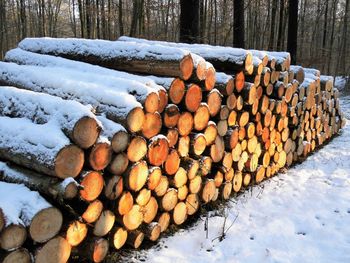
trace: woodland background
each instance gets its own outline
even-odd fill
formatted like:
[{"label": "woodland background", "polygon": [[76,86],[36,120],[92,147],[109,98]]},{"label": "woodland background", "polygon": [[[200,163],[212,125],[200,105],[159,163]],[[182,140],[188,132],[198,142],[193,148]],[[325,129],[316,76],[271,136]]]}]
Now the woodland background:
[{"label": "woodland background", "polygon": [[[187,1],[173,0],[135,0],[131,1],[123,0],[0,0],[0,59],[2,59],[6,51],[16,46],[19,41],[26,37],[71,37],[98,38],[116,40],[119,36],[124,35],[160,40],[178,41],[180,32],[180,5]],[[234,42],[233,36],[234,26],[244,28],[244,47],[249,49],[270,50],[287,50],[289,0],[247,0],[243,1],[221,0],[196,0],[198,9],[190,12],[199,12],[199,30],[196,42],[232,46]],[[321,70],[324,74],[348,76],[350,71],[350,0],[298,0],[297,63],[307,67],[315,67]],[[236,2],[243,2],[244,21],[234,21],[234,7]]]}]

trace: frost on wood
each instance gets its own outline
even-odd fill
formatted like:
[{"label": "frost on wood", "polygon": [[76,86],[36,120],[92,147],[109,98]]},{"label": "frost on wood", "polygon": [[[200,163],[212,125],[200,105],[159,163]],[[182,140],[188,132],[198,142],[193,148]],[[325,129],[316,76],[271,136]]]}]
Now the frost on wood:
[{"label": "frost on wood", "polygon": [[0,115],[12,117],[25,117],[39,124],[42,124],[50,122],[55,122],[62,130],[66,135],[79,144],[80,142],[78,137],[74,132],[79,122],[85,119],[92,119],[89,121],[95,124],[93,128],[95,133],[96,133],[93,139],[87,142],[86,148],[91,146],[96,140],[98,134],[98,130],[102,128],[89,107],[84,106],[76,101],[64,100],[60,98],[46,94],[34,92],[13,87],[4,87],[0,87]]},{"label": "frost on wood", "polygon": [[93,83],[89,83],[88,80],[84,79],[69,78],[69,70],[54,68],[50,68],[25,65],[21,66],[11,63],[0,62],[0,84],[11,85],[21,88],[44,93],[60,97],[64,99],[69,99],[76,100],[84,104],[90,104],[96,109],[97,113],[105,113],[107,117],[126,126],[126,119],[131,111],[138,108],[141,109],[142,105],[131,95],[124,92],[117,92],[105,86]]}]

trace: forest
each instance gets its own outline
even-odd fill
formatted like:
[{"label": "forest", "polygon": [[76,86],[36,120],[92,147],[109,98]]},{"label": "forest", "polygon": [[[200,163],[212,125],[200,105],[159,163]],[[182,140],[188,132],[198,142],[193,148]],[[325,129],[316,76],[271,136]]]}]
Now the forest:
[{"label": "forest", "polygon": [[[169,0],[135,0],[131,1],[121,0],[0,0],[0,59],[10,49],[16,46],[19,41],[27,37],[72,37],[93,38],[115,40],[122,35],[158,40],[179,41],[180,27],[181,1],[186,9],[186,3],[194,2],[195,10],[188,10],[191,14],[196,13],[198,28],[198,35],[195,42],[229,46],[238,46],[234,41],[233,33],[235,28],[239,28],[244,37],[243,47],[247,49],[270,50],[287,50],[287,45],[289,10],[289,0],[250,0],[240,1],[218,0],[199,0],[191,1]],[[297,26],[297,63],[305,67],[314,67],[329,75],[339,75],[348,76],[350,69],[350,33],[348,29],[350,25],[350,0],[298,0]],[[235,19],[235,6],[234,2],[241,3],[244,15],[242,20]]]}]

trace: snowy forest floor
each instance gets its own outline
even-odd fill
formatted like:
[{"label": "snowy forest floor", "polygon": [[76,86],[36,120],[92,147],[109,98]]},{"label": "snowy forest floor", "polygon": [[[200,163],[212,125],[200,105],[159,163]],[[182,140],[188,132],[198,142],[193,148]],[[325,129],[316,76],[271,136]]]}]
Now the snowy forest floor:
[{"label": "snowy forest floor", "polygon": [[[245,193],[201,215],[197,221],[161,239],[157,244],[149,248],[138,251],[123,252],[111,258],[108,262],[115,262],[120,259],[130,262],[138,262],[142,261],[158,263],[163,262],[282,262],[350,262],[350,121],[349,120],[342,132],[329,143],[315,153],[308,157],[306,161],[293,167],[284,173],[253,187]],[[346,115],[350,120],[350,96],[341,98],[341,106]],[[208,225],[208,232],[204,229]]]}]

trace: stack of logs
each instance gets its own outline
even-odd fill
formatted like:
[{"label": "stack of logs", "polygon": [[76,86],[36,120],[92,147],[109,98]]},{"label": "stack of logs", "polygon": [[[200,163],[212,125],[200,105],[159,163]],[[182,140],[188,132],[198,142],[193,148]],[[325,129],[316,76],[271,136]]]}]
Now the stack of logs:
[{"label": "stack of logs", "polygon": [[117,41],[70,39],[25,39],[19,44],[19,48],[9,51],[0,66],[0,157],[0,191],[0,262],[65,262],[76,256],[95,262],[101,262],[112,248],[118,250],[125,246],[138,248],[145,239],[155,242],[170,224],[180,225],[199,211],[202,204],[228,199],[233,195],[274,175],[280,170],[304,159],[310,153],[326,142],[344,126],[345,120],[339,107],[339,92],[333,87],[333,78],[320,75],[320,71],[290,65],[290,55],[285,52],[270,52],[195,44],[191,45],[122,37]]}]

